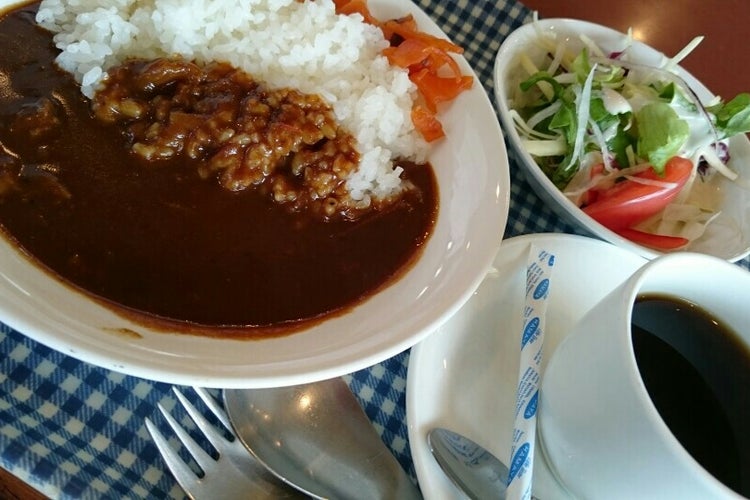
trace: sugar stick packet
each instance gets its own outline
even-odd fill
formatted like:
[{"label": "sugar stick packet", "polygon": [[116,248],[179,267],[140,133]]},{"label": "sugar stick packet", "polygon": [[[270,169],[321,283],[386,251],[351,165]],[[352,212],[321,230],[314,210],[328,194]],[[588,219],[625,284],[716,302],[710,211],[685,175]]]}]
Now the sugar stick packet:
[{"label": "sugar stick packet", "polygon": [[520,337],[520,361],[511,452],[509,462],[510,466],[506,499],[530,499],[532,491],[532,478],[536,429],[536,419],[540,385],[546,310],[549,293],[550,279],[555,260],[554,255],[532,244],[528,255],[525,300],[523,312],[523,324]]}]

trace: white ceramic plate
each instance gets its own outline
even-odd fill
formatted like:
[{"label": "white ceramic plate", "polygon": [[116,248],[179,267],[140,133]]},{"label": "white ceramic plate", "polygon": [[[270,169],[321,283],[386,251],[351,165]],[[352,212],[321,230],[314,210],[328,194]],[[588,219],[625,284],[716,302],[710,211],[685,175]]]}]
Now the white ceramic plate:
[{"label": "white ceramic plate", "polygon": [[[449,317],[469,298],[484,276],[501,241],[507,219],[510,187],[507,157],[502,136],[491,102],[467,62],[463,58],[458,62],[464,72],[475,76],[475,85],[440,115],[448,137],[435,146],[429,158],[435,169],[440,192],[440,207],[436,228],[416,265],[400,280],[348,313],[291,336],[255,341],[242,341],[160,333],[130,322],[58,282],[30,263],[5,240],[0,241],[0,319],[15,329],[59,351],[91,363],[128,374],[171,383],[212,387],[265,387],[296,384],[334,377],[373,365],[416,344]],[[423,30],[445,37],[428,16],[407,0],[370,0],[371,11],[379,18],[396,18],[411,12]],[[13,4],[2,0],[0,6]]]},{"label": "white ceramic plate", "polygon": [[[544,367],[559,343],[576,323],[594,304],[626,279],[647,260],[631,252],[602,241],[580,236],[557,234],[539,234],[516,237],[503,242],[491,271],[471,298],[453,317],[411,351],[407,381],[407,417],[410,446],[420,486],[426,499],[458,499],[462,497],[433,459],[426,442],[426,435],[432,427],[441,426],[463,434],[486,448],[507,464],[510,448],[518,370],[522,307],[524,303],[527,255],[532,243],[555,254],[555,264],[551,277],[544,346]],[[568,497],[551,475],[537,446],[533,479],[534,495],[544,500]]]},{"label": "white ceramic plate", "polygon": [[[519,53],[526,52],[533,59],[539,57],[541,51],[531,43],[538,35],[533,24],[527,24],[511,33],[502,44],[496,56],[494,72],[494,89],[504,131],[518,157],[530,184],[543,201],[568,222],[585,232],[651,259],[661,254],[655,250],[630,242],[596,222],[565,197],[557,187],[545,176],[532,157],[520,144],[520,138],[509,116],[508,89],[520,82],[521,78],[515,69]],[[750,142],[745,134],[730,139],[731,160],[729,166],[743,177],[747,187],[743,188],[738,184],[724,179],[718,185],[723,194],[722,213],[708,228],[705,234],[689,246],[688,250],[712,255],[735,262],[750,254],[750,160]],[[555,32],[559,39],[570,38],[572,47],[581,35],[586,35],[606,51],[622,50],[626,35],[601,25],[570,19],[546,19],[539,21],[538,28],[546,32]],[[633,61],[652,66],[658,65],[665,56],[651,47],[636,41],[630,49]],[[704,103],[714,95],[695,78],[680,67],[678,73]],[[735,96],[722,96],[729,99]]]}]

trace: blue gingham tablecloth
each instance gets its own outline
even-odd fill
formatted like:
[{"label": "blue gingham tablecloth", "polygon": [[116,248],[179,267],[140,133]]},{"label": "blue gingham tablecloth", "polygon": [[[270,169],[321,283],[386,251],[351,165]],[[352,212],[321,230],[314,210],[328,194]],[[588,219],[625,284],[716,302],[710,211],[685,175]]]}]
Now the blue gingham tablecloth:
[{"label": "blue gingham tablecloth", "polygon": [[[0,465],[52,498],[183,498],[184,494],[165,466],[144,425],[146,416],[164,424],[155,405],[160,403],[168,409],[179,407],[169,385],[125,375],[88,364],[50,349],[0,323]],[[492,70],[495,55],[502,41],[514,29],[528,20],[531,13],[525,6],[512,0],[418,0],[419,4],[455,42],[464,47],[466,56],[493,101]],[[405,390],[409,351],[376,365],[344,377],[384,441],[416,482],[408,441],[405,407]],[[576,232],[541,203],[526,182],[509,149],[512,181],[511,202],[505,237],[538,232]],[[750,267],[747,258],[739,265]]]}]

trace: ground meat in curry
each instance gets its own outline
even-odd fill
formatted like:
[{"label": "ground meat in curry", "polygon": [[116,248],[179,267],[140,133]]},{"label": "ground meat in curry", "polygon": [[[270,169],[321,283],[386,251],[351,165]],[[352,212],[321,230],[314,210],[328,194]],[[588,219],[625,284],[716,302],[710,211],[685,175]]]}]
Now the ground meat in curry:
[{"label": "ground meat in curry", "polygon": [[319,96],[304,94],[289,88],[269,89],[246,73],[224,63],[213,63],[204,68],[187,61],[163,58],[155,60],[132,60],[109,71],[103,88],[98,91],[93,104],[96,117],[105,122],[124,124],[134,153],[153,162],[185,154],[192,160],[200,160],[197,171],[204,179],[217,175],[222,186],[233,191],[254,188],[271,195],[273,200],[295,211],[311,211],[324,218],[341,216],[352,219],[372,207],[349,197],[345,179],[358,167],[359,157],[354,136],[339,127],[331,109]]}]

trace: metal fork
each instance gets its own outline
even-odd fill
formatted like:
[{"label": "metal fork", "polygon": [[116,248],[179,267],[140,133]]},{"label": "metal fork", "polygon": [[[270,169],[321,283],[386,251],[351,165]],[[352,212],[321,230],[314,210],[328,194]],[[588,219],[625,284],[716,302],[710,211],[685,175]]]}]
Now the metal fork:
[{"label": "metal fork", "polygon": [[[255,460],[236,436],[230,440],[204,417],[179,390],[173,388],[178,399],[194,422],[218,453],[219,457],[215,459],[203,449],[159,402],[157,406],[168,423],[203,472],[201,477],[188,465],[172,447],[150,419],[146,418],[144,423],[168,467],[189,498],[193,500],[208,499],[231,499],[250,498],[257,499],[296,498],[308,498],[280,481]],[[204,388],[193,388],[203,401],[228,431],[232,432],[232,427],[226,414],[217,402]]]}]

